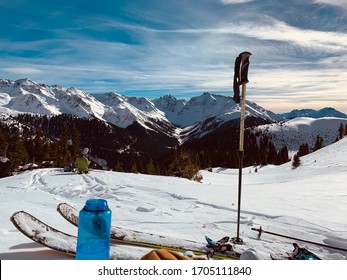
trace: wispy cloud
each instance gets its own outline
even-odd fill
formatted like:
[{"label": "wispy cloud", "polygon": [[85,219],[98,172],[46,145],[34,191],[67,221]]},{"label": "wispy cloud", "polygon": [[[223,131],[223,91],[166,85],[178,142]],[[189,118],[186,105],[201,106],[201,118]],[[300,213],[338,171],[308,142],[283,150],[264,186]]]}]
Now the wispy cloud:
[{"label": "wispy cloud", "polygon": [[32,76],[37,74],[41,74],[43,71],[39,69],[35,68],[27,67],[12,67],[8,68],[4,68],[3,70],[6,72],[12,73],[16,75],[25,76]]},{"label": "wispy cloud", "polygon": [[347,0],[316,0],[316,3],[321,3],[325,4],[334,5],[340,6],[346,9],[347,9]]}]

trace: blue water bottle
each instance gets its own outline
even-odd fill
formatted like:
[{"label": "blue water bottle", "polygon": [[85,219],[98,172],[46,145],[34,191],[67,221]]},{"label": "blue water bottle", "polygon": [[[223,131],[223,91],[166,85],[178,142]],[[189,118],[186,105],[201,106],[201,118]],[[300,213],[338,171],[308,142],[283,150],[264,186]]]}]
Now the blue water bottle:
[{"label": "blue water bottle", "polygon": [[112,213],[108,206],[107,201],[103,199],[90,199],[87,200],[83,209],[79,212],[78,233],[76,256],[76,260],[109,260],[110,243],[110,239],[111,217]]}]

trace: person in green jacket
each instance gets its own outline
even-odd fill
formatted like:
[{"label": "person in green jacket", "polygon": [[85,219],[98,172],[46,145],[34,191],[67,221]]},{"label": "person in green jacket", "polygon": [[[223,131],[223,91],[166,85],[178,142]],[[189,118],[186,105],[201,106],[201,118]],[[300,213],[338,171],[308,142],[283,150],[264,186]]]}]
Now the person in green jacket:
[{"label": "person in green jacket", "polygon": [[90,164],[90,162],[86,156],[85,157],[85,153],[81,152],[81,154],[76,158],[75,162],[75,166],[77,169],[78,173],[88,173],[88,169]]}]

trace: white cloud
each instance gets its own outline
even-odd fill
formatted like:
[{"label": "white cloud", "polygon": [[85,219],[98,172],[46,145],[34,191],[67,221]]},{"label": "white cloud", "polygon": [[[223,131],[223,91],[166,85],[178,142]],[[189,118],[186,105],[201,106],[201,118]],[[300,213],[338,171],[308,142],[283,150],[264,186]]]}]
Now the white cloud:
[{"label": "white cloud", "polygon": [[320,3],[333,5],[342,6],[344,8],[346,8],[347,6],[347,0],[317,0],[316,3]]},{"label": "white cloud", "polygon": [[24,76],[26,77],[30,77],[29,76],[42,73],[43,71],[39,69],[31,67],[10,67],[8,68],[4,68],[3,70],[8,72],[11,73]]}]

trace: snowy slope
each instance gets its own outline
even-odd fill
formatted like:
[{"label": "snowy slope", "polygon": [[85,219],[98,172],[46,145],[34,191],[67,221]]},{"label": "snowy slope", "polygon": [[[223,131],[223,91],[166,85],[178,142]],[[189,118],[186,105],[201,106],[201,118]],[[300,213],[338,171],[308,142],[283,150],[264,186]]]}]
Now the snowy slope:
[{"label": "snowy slope", "polygon": [[315,119],[313,118],[300,117],[285,122],[275,123],[267,125],[262,125],[253,129],[253,132],[261,131],[265,134],[269,136],[271,140],[275,145],[277,149],[287,145],[289,151],[296,152],[301,144],[308,143],[310,147],[313,147],[315,143],[317,135],[321,136],[324,140],[324,145],[327,146],[334,142],[338,135],[338,131],[340,124],[347,125],[347,118],[328,117]]},{"label": "snowy slope", "polygon": [[[10,215],[15,211],[22,210],[28,211],[52,225],[69,233],[76,234],[76,228],[66,222],[55,210],[58,203],[68,202],[81,209],[86,199],[93,197],[102,197],[108,200],[113,212],[112,224],[123,227],[204,242],[205,235],[218,239],[227,235],[232,237],[236,236],[238,171],[215,168],[212,172],[202,171],[203,183],[198,183],[179,178],[120,173],[94,170],[89,175],[79,175],[61,172],[57,169],[43,169],[27,172],[11,177],[0,179],[0,208],[2,214],[0,218],[0,259],[67,259],[72,258],[35,244],[16,230],[9,220]],[[248,168],[244,168],[243,177],[241,228],[240,234],[244,241],[243,248],[254,248],[258,255],[268,260],[269,254],[292,250],[292,241],[264,234],[259,241],[256,233],[250,228],[262,226],[264,229],[301,238],[347,248],[347,206],[346,202],[347,156],[347,137],[340,141],[309,155],[301,158],[302,166],[293,170],[290,163],[280,166],[268,166],[259,169],[257,173]],[[347,253],[301,243],[324,259],[347,259]],[[137,259],[150,249],[119,246],[119,252],[127,259]]]}]

